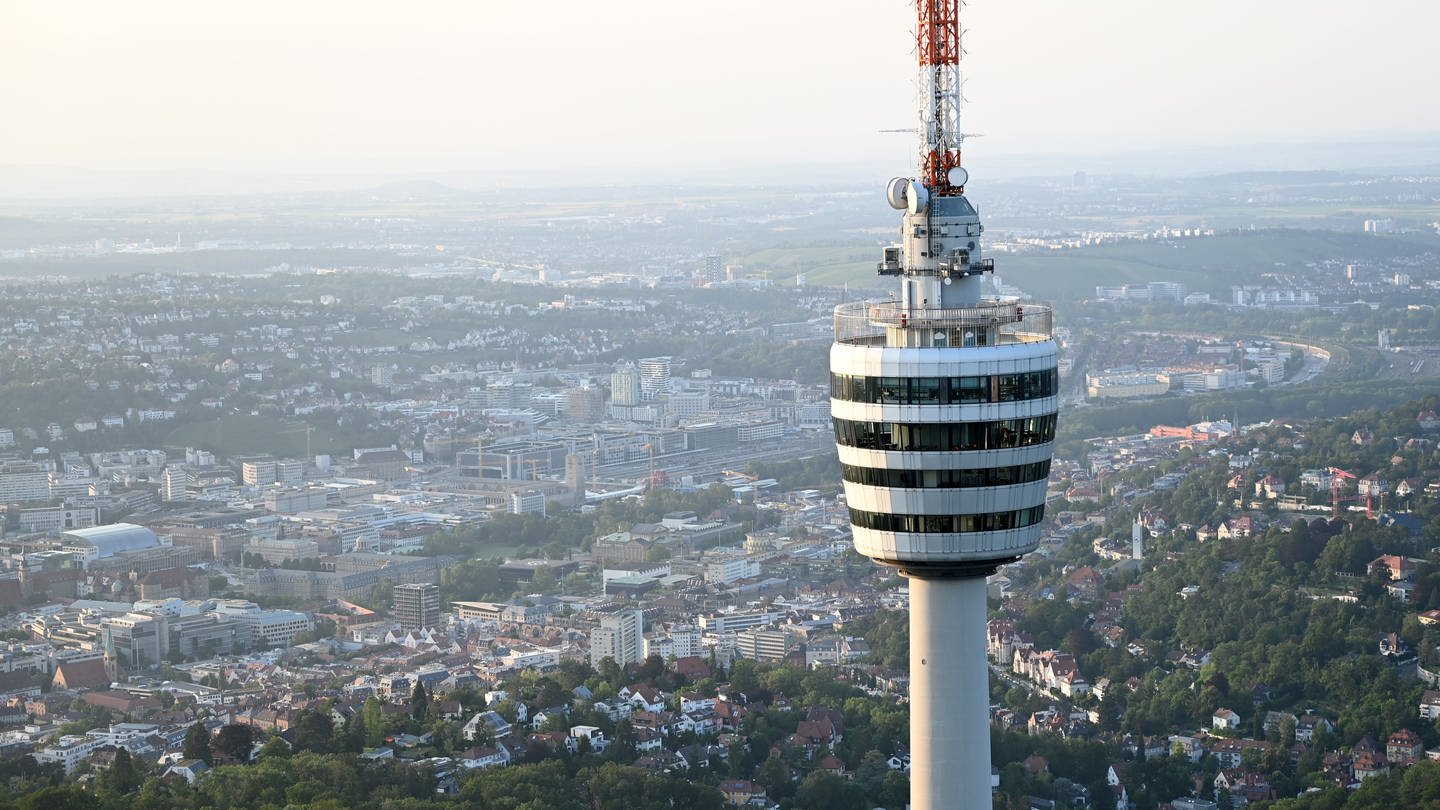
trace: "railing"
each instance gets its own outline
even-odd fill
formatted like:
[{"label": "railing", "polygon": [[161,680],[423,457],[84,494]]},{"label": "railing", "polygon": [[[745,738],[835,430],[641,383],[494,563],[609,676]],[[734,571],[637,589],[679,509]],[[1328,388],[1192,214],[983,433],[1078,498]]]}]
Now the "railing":
[{"label": "railing", "polygon": [[[897,301],[867,302],[853,302],[839,305],[834,309],[836,342],[868,344],[882,342],[891,330],[939,330],[961,333],[965,330],[983,330],[989,338],[979,345],[1040,342],[1052,338],[1052,308],[1046,305],[1002,299],[982,301],[975,306],[947,308],[906,306]],[[957,341],[950,344],[955,346],[968,345]]]}]

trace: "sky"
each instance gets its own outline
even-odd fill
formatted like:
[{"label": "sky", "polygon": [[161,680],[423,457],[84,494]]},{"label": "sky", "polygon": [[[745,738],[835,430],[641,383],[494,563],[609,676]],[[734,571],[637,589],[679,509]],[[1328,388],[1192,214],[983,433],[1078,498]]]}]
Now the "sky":
[{"label": "sky", "polygon": [[[901,171],[913,154],[913,136],[879,132],[914,126],[913,5],[905,0],[466,0],[462,2],[343,0],[249,0],[233,3],[157,0],[6,0],[0,14],[0,164],[136,171],[479,173],[632,177],[639,182],[752,167],[896,161]],[[1430,0],[1213,0],[1202,4],[1144,0],[973,0],[964,7],[965,130],[985,137],[967,142],[967,164],[1029,153],[1121,153],[1161,149],[1196,150],[1214,162],[1239,145],[1391,137],[1440,140],[1440,51],[1431,41],[1440,24],[1440,4]]]}]

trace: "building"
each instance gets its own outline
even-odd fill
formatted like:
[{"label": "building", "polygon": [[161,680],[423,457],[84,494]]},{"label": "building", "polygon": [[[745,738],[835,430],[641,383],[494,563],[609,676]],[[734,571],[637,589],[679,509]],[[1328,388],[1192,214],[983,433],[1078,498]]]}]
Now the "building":
[{"label": "building", "polygon": [[46,470],[38,463],[21,461],[0,461],[0,503],[46,502],[50,499],[49,477]]},{"label": "building", "polygon": [[101,623],[101,638],[104,646],[126,670],[137,671],[154,667],[165,661],[169,654],[169,634],[165,617],[144,613],[130,613],[104,619]]},{"label": "building", "polygon": [[700,656],[703,651],[701,644],[701,630],[694,625],[684,624],[667,625],[663,630],[645,635],[645,648],[643,653],[645,658],[655,655],[666,661],[681,658]]},{"label": "building", "polygon": [[119,554],[153,550],[162,547],[162,541],[152,530],[142,526],[126,523],[115,523],[106,525],[72,530],[62,533],[62,549],[75,555],[87,566],[99,560],[109,559]]},{"label": "building", "polygon": [[625,363],[618,367],[610,376],[611,394],[611,405],[617,407],[630,408],[641,404],[641,391],[639,370],[631,363]]},{"label": "building", "polygon": [[277,473],[277,462],[273,459],[256,459],[241,462],[241,473],[242,483],[247,486],[257,486],[276,482],[278,480]]},{"label": "building", "polygon": [[1160,396],[1169,392],[1171,387],[1171,377],[1163,373],[1119,372],[1121,373],[1086,373],[1086,397],[1094,399],[1127,398]]},{"label": "building", "polygon": [[704,571],[704,581],[709,584],[729,585],[739,580],[757,576],[761,573],[758,560],[747,556],[736,556],[723,560],[706,563]]},{"label": "building", "polygon": [[667,356],[642,358],[638,363],[640,395],[642,402],[651,402],[670,392],[671,378],[671,357]]},{"label": "building", "polygon": [[265,510],[277,514],[296,514],[308,511],[324,509],[328,502],[328,493],[323,487],[314,487],[303,489],[291,489],[268,491],[264,496]]},{"label": "building", "polygon": [[189,479],[188,472],[183,464],[166,465],[161,475],[160,490],[160,496],[163,501],[171,501],[184,500],[187,496],[187,490]]},{"label": "building", "polygon": [[248,650],[257,643],[254,628],[241,617],[214,612],[199,613],[165,617],[168,636],[168,649],[171,656],[183,659],[209,658],[218,655],[227,655]]},{"label": "building", "polygon": [[735,633],[736,649],[741,656],[761,661],[772,662],[782,661],[798,646],[796,637],[782,628],[752,628]]},{"label": "building", "polygon": [[287,610],[266,610],[247,600],[226,599],[215,602],[214,614],[224,617],[232,617],[250,628],[250,636],[254,644],[275,647],[289,647],[295,635],[313,629],[313,621],[308,614]]},{"label": "building", "polygon": [[94,527],[98,521],[98,510],[94,507],[53,506],[47,507],[23,508],[19,510],[19,528],[22,533],[56,533],[74,529]]},{"label": "building", "polygon": [[598,667],[603,659],[610,658],[619,666],[640,662],[643,649],[643,612],[631,610],[611,614],[602,618],[599,626],[590,632],[590,658],[592,666]]},{"label": "building", "polygon": [[246,579],[245,590],[247,594],[262,596],[276,596],[307,601],[339,599],[363,599],[373,597],[376,587],[387,583],[438,582],[441,570],[455,563],[455,558],[444,556],[431,558],[373,554],[345,554],[333,559],[334,571],[308,571],[270,568],[257,571]]},{"label": "building", "polygon": [[986,660],[986,576],[1038,547],[1058,406],[1058,354],[1049,307],[983,294],[982,277],[994,270],[994,260],[981,257],[981,218],[964,193],[969,172],[960,166],[959,0],[945,0],[918,7],[922,147],[917,178],[894,178],[887,187],[887,202],[902,213],[901,245],[884,249],[877,271],[898,281],[899,291],[891,299],[845,303],[835,309],[835,341],[830,352],[831,410],[855,550],[908,576],[910,593],[911,805],[915,810],[990,806],[989,675]]},{"label": "building", "polygon": [[393,587],[393,615],[406,630],[415,630],[438,627],[440,622],[440,598],[438,585],[430,583],[412,583]]}]

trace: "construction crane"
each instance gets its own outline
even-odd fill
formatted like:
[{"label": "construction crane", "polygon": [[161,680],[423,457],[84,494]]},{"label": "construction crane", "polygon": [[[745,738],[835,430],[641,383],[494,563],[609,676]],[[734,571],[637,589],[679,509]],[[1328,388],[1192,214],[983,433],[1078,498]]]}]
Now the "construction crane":
[{"label": "construction crane", "polygon": [[1330,483],[1332,506],[1332,518],[1339,518],[1341,500],[1353,500],[1353,498],[1341,498],[1341,492],[1345,487],[1347,481],[1352,481],[1356,479],[1355,475],[1337,467],[1330,467],[1325,470],[1330,476]]},{"label": "construction crane", "polygon": [[305,433],[306,447],[306,462],[309,463],[315,458],[312,451],[312,435],[315,430],[313,425],[307,424],[302,427],[299,427],[279,432],[282,435],[303,432]]},{"label": "construction crane", "polygon": [[645,480],[647,489],[656,489],[662,487],[666,481],[668,476],[664,470],[657,471],[655,467],[655,452],[654,441],[645,444],[643,447],[647,452],[648,456],[647,476]]},{"label": "construction crane", "polygon": [[1383,500],[1389,485],[1387,480],[1373,474],[1357,480],[1357,494],[1365,498],[1367,519],[1375,519],[1375,500],[1378,496],[1381,500],[1381,507],[1383,511]]}]

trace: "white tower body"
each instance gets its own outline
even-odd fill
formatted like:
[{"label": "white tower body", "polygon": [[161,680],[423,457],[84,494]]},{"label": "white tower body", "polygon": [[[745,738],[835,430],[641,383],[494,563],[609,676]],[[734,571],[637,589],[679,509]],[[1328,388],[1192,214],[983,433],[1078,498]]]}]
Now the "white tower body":
[{"label": "white tower body", "polygon": [[969,174],[959,165],[958,0],[918,0],[921,101],[919,178],[892,179],[886,195],[892,207],[903,210],[900,246],[886,249],[878,271],[899,281],[898,299],[843,304],[835,310],[835,341],[831,350],[832,415],[856,551],[910,577],[911,807],[915,810],[990,807],[988,666],[985,657],[985,577],[1038,546],[1058,409],[1058,363],[1049,307],[982,295],[982,274],[993,271],[993,261],[981,258],[981,218],[964,193]]}]

